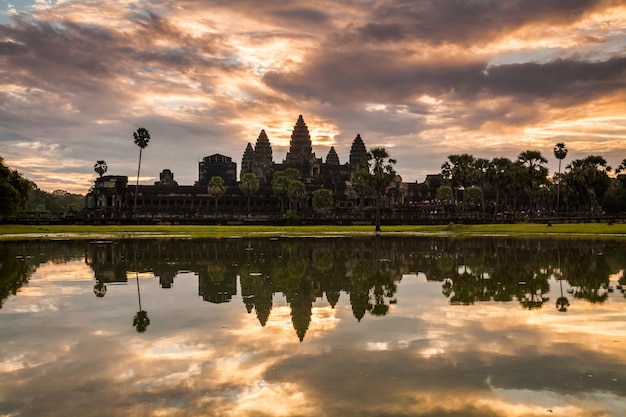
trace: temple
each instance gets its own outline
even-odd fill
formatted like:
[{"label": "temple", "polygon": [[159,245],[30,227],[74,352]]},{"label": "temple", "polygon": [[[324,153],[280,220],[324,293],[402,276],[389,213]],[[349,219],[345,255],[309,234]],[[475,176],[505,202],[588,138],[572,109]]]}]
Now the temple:
[{"label": "temple", "polygon": [[[350,163],[341,164],[335,149],[331,147],[324,162],[321,158],[317,158],[312,149],[312,143],[310,133],[302,115],[300,115],[295,124],[291,136],[289,149],[282,163],[273,162],[271,145],[265,130],[261,130],[254,147],[249,143],[244,151],[241,166],[240,177],[247,173],[252,173],[264,184],[271,184],[274,172],[292,168],[296,169],[300,174],[301,179],[313,190],[321,188],[326,188],[331,190],[338,196],[346,191],[345,183],[349,181],[353,169]],[[366,153],[366,147],[358,134],[350,152],[350,161],[361,161]]]},{"label": "temple", "polygon": [[[128,176],[107,175],[97,178],[93,187],[86,197],[86,211],[101,218],[185,218],[199,220],[215,217],[218,212],[222,218],[241,218],[242,213],[253,214],[256,220],[282,219],[284,212],[283,197],[276,194],[271,183],[275,173],[291,168],[297,170],[301,181],[305,186],[306,196],[300,203],[300,214],[314,216],[312,197],[316,190],[327,189],[333,194],[333,213],[337,216],[352,216],[355,207],[359,207],[361,219],[363,207],[373,207],[371,197],[356,195],[351,183],[352,176],[359,166],[366,161],[367,148],[360,134],[356,134],[350,148],[348,160],[342,164],[335,148],[331,146],[324,158],[318,158],[313,150],[311,135],[303,116],[299,115],[291,134],[289,148],[282,162],[274,162],[271,142],[265,130],[261,130],[254,144],[248,143],[244,150],[239,173],[231,157],[216,153],[203,158],[198,164],[198,180],[192,185],[179,185],[171,169],[163,169],[154,185],[138,185],[128,184]],[[385,204],[389,207],[400,207],[414,201],[432,198],[441,181],[440,176],[430,176],[425,183],[404,183],[398,175],[387,191]],[[259,189],[249,198],[240,190],[237,178],[249,173],[253,173],[259,182]],[[222,195],[210,194],[207,188],[212,177],[222,177],[227,191]]]}]

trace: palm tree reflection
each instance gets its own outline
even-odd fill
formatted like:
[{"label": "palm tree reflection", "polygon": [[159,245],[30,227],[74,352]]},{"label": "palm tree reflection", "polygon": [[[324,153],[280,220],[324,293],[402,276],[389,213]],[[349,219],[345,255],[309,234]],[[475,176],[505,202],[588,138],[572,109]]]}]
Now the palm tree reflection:
[{"label": "palm tree reflection", "polygon": [[101,298],[105,296],[107,291],[107,288],[105,284],[100,280],[96,280],[96,284],[94,286],[93,291],[96,296],[96,297]]},{"label": "palm tree reflection", "polygon": [[147,327],[150,323],[150,319],[148,317],[147,312],[142,309],[138,270],[136,263],[137,256],[135,250],[135,257],[134,255],[135,263],[135,269],[137,289],[139,310],[135,315],[133,321],[133,325],[136,329],[137,332],[142,333],[146,331]]},{"label": "palm tree reflection", "polygon": [[568,298],[563,295],[563,288],[562,284],[563,276],[561,268],[560,246],[557,251],[558,271],[554,273],[559,282],[560,288],[560,297],[556,301],[556,309],[560,312],[566,312],[569,306],[569,302]]}]

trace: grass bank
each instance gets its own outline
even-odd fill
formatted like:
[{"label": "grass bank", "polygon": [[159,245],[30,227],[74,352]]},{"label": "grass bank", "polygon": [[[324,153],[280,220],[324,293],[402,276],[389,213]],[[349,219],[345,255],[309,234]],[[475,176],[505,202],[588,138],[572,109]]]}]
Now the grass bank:
[{"label": "grass bank", "polygon": [[[317,236],[361,236],[374,235],[374,226],[178,226],[174,225],[136,226],[36,225],[38,226],[12,225],[0,225],[0,240],[59,239],[114,239],[137,238],[220,238],[243,237]],[[382,235],[422,235],[462,237],[469,236],[525,236],[548,237],[571,236],[592,237],[617,237],[626,238],[626,224],[616,224],[612,225],[595,223],[587,224],[557,224],[550,226],[543,224],[505,224],[426,226],[383,226]]]}]

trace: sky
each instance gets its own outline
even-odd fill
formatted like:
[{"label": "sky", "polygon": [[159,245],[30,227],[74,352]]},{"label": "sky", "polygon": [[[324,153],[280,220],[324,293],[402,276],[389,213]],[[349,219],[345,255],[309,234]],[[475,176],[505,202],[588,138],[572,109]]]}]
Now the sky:
[{"label": "sky", "polygon": [[282,163],[297,116],[302,115],[310,130],[315,155],[324,159],[333,145],[342,164],[348,161],[350,144],[359,133],[368,148],[384,146],[397,162],[395,169],[405,182],[422,182],[427,174],[437,173],[450,154],[470,153],[480,158],[506,157],[514,159],[525,150],[541,150],[552,173],[558,169],[553,146],[562,141],[570,151],[562,168],[574,159],[600,154],[615,168],[626,158],[626,1],[609,0],[344,0],[340,2],[309,0],[179,0],[0,0],[0,155],[7,165],[49,192],[58,189],[85,194],[97,176],[93,169],[96,160],[106,160],[109,174],[136,178],[139,152],[131,134],[140,126],[149,130],[152,139],[142,154],[140,184],[153,184],[163,169],[171,169],[180,185],[192,185],[198,178],[198,161],[215,153],[230,156],[239,168],[247,143],[254,143],[263,128],[272,144],[274,161]]}]

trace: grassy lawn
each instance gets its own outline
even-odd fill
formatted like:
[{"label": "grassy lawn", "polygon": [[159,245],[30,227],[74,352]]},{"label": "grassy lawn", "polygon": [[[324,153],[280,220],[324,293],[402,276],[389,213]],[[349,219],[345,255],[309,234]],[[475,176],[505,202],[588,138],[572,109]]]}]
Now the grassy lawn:
[{"label": "grassy lawn", "polygon": [[[47,239],[112,239],[135,238],[217,238],[242,237],[314,236],[374,236],[374,226],[176,226],[172,225],[154,226],[127,226],[41,225],[35,226],[13,225],[0,225],[0,240]],[[543,224],[509,224],[422,226],[383,226],[381,235],[414,235],[453,236],[457,237],[503,235],[549,237],[568,236],[619,237],[626,238],[626,224],[607,224],[590,223],[586,224],[561,224],[550,226]]]}]

